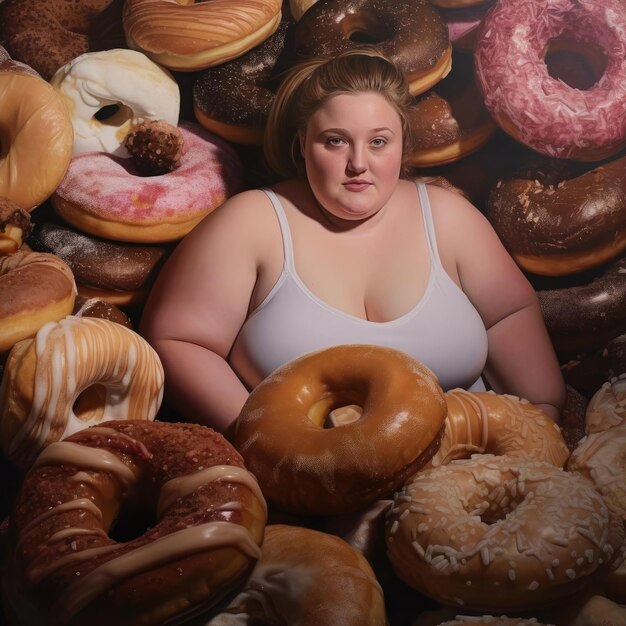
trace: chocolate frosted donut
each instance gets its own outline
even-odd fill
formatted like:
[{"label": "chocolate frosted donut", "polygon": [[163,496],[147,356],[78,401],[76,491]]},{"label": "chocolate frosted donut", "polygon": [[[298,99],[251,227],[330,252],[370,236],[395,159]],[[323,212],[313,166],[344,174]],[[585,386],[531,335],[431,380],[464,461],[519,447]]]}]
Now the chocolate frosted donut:
[{"label": "chocolate frosted donut", "polygon": [[333,57],[339,53],[366,43],[374,44],[406,74],[412,94],[416,95],[429,89],[449,72],[451,65],[451,47],[446,26],[435,8],[426,0],[320,0],[308,8],[297,24],[295,35],[296,52],[303,56],[322,56]]},{"label": "chocolate frosted donut", "polygon": [[196,82],[193,89],[194,112],[197,119],[205,128],[227,140],[242,144],[261,145],[266,121],[278,84],[278,75],[287,67],[286,57],[289,56],[285,48],[288,35],[292,30],[294,22],[287,17],[283,17],[278,29],[265,41],[243,56],[222,65],[206,70]]},{"label": "chocolate frosted donut", "polygon": [[132,330],[133,326],[131,321],[127,315],[119,308],[105,301],[94,298],[77,297],[75,301],[74,308],[72,315],[79,317],[91,317],[99,319],[105,319],[119,324]]},{"label": "chocolate frosted donut", "polygon": [[626,248],[626,155],[569,180],[540,180],[541,174],[535,179],[516,179],[498,182],[490,193],[487,209],[487,214],[494,228],[511,254],[523,269],[540,275],[561,276],[596,267],[619,256]]}]

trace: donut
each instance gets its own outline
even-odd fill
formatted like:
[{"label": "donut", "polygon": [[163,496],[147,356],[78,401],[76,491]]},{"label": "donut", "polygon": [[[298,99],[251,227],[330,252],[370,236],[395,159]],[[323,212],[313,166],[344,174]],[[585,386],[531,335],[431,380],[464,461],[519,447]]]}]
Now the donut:
[{"label": "donut", "polygon": [[[339,345],[303,355],[277,369],[252,390],[235,423],[235,444],[249,468],[256,476],[267,499],[282,509],[298,514],[326,515],[354,512],[389,494],[434,454],[443,430],[446,408],[443,393],[434,374],[418,361],[395,349],[364,345]],[[334,428],[324,428],[329,410],[349,404],[356,404],[364,409],[360,419]]]},{"label": "donut", "polygon": [[300,20],[305,11],[311,6],[318,0],[289,0],[289,7],[292,18],[296,21]]},{"label": "donut", "polygon": [[229,605],[213,618],[202,622],[203,626],[230,626],[256,623],[273,624],[341,626],[386,626],[387,622],[382,589],[366,559],[356,550],[339,538],[313,529],[279,524],[273,524],[266,527],[260,558],[242,592],[233,599]]},{"label": "donut", "polygon": [[454,50],[465,52],[472,52],[478,31],[487,10],[491,7],[494,2],[493,0],[479,0],[479,2],[449,2],[445,1],[431,2],[439,8],[439,13],[448,28],[448,32],[449,38]]},{"label": "donut", "polygon": [[[89,426],[107,420],[153,420],[162,402],[164,377],[160,360],[152,348],[141,336],[119,324],[106,320],[71,315],[58,322],[49,322],[41,327],[34,338],[17,343],[9,353],[0,390],[0,407],[3,418],[0,422],[0,444],[9,460],[21,467],[28,467],[38,452],[47,445]],[[82,392],[92,387],[91,391],[81,398]]]},{"label": "donut", "polygon": [[540,410],[527,401],[514,396],[489,392],[469,392],[462,389],[455,389],[445,393],[447,412],[444,435],[440,447],[425,467],[436,467],[446,464],[455,459],[468,458],[472,455],[487,453],[545,462],[560,467],[564,466],[569,456],[569,450],[557,425]]},{"label": "donut", "polygon": [[285,64],[281,59],[288,34],[293,27],[293,22],[284,17],[276,31],[261,44],[244,55],[227,63],[205,70],[194,84],[193,89],[194,114],[199,123],[208,130],[231,142],[247,145],[261,145],[268,114],[274,99],[281,71]]},{"label": "donut", "polygon": [[93,237],[73,228],[58,224],[41,222],[36,224],[28,241],[33,249],[52,253],[61,258],[71,269],[76,280],[79,295],[92,298],[96,297],[111,304],[122,305],[132,304],[144,301],[152,283],[169,252],[166,246],[151,246],[127,243],[117,243]]},{"label": "donut", "polygon": [[59,68],[83,53],[121,47],[125,44],[121,18],[122,0],[49,0],[45,2],[38,0],[5,0],[0,6],[0,37],[12,57],[27,64],[37,71],[45,80],[49,80]]},{"label": "donut", "polygon": [[123,24],[129,49],[140,50],[157,63],[173,70],[194,71],[221,64],[240,56],[261,43],[275,31],[281,20],[281,0],[245,0],[239,3],[228,0],[215,0],[211,2],[192,3],[181,3],[168,0],[126,0],[123,13]]},{"label": "donut", "polygon": [[71,269],[59,258],[51,254],[30,252],[20,250],[14,254],[0,258],[0,344],[0,353],[10,350],[17,342],[34,336],[41,327],[48,322],[61,320],[72,312],[76,295],[76,288]]},{"label": "donut", "polygon": [[[561,0],[557,3],[547,0],[501,0],[486,14],[474,47],[474,57],[477,80],[486,106],[503,130],[519,141],[537,151],[554,157],[587,161],[597,161],[614,155],[626,145],[626,9],[621,0]],[[573,40],[581,53],[590,47],[599,47],[606,60],[606,68],[593,86],[585,90],[578,89],[550,75],[543,57],[553,40]]]},{"label": "donut", "polygon": [[[259,557],[266,517],[265,503],[254,478],[244,467],[239,455],[223,437],[208,428],[193,424],[129,421],[109,422],[82,431],[47,447],[27,474],[17,496],[9,529],[12,545],[3,586],[3,599],[8,613],[16,622],[36,625],[63,624],[83,624],[156,625],[194,614],[225,598],[246,577]],[[148,530],[142,524],[138,535],[126,540],[109,536],[114,522],[123,522],[126,508],[153,515]]]},{"label": "donut", "polygon": [[435,8],[426,0],[324,0],[309,7],[297,23],[294,35],[296,53],[301,56],[318,56],[333,57],[340,53],[368,42],[374,44],[404,72],[408,81],[411,94],[417,95],[427,90],[448,74],[451,68],[451,48],[446,27]]},{"label": "donut", "polygon": [[107,302],[96,298],[87,298],[78,296],[76,299],[72,315],[79,317],[89,317],[108,320],[122,325],[133,331],[133,325],[129,317],[118,307]]},{"label": "donut", "polygon": [[[99,52],[85,53],[59,68],[49,82],[60,95],[70,112],[74,131],[73,156],[89,151],[102,151],[124,157],[129,156],[124,144],[124,139],[133,126],[147,120],[163,120],[174,125],[178,123],[180,96],[178,85],[170,73],[139,52],[125,49],[113,49]],[[108,116],[105,107],[111,107],[114,113]]]},{"label": "donut", "polygon": [[186,234],[205,216],[231,196],[241,190],[243,185],[243,169],[238,156],[230,145],[206,131],[198,124],[183,121],[179,126],[184,140],[183,155],[178,169],[163,175],[143,177],[138,174],[132,159],[125,159],[102,152],[81,154],[72,159],[66,175],[52,197],[52,203],[58,214],[68,223],[85,232],[102,238],[128,242],[158,243],[178,240]]},{"label": "donut", "polygon": [[589,434],[608,430],[616,426],[626,426],[626,371],[618,377],[606,382],[593,396],[587,406],[585,415],[586,431]]},{"label": "donut", "polygon": [[543,276],[562,276],[597,267],[619,256],[626,248],[626,155],[571,179],[545,183],[538,179],[523,179],[501,180],[491,189],[487,207],[488,218],[509,252],[524,270]]},{"label": "donut", "polygon": [[69,165],[72,153],[73,131],[71,120],[63,101],[52,87],[29,67],[9,59],[0,62],[0,127],[2,133],[0,151],[0,196],[12,201],[23,209],[30,212],[50,196],[63,177]]},{"label": "donut", "polygon": [[496,131],[497,126],[483,105],[481,96],[477,89],[473,74],[471,55],[454,53],[451,73],[431,89],[414,100],[414,105],[410,111],[410,121],[414,134],[415,142],[408,159],[409,164],[416,167],[429,167],[446,164],[463,158],[479,149],[489,141]]},{"label": "donut", "polygon": [[626,332],[626,255],[606,267],[601,274],[585,284],[551,289],[538,290],[537,294],[545,323],[557,353],[570,355],[599,349],[608,341]]},{"label": "donut", "polygon": [[395,495],[394,505],[387,519],[387,538],[388,554],[394,571],[408,585],[443,604],[483,611],[532,609],[569,596],[588,584],[595,572],[607,567],[615,558],[624,538],[623,521],[611,512],[600,495],[586,478],[546,463],[485,454],[419,472]]},{"label": "donut", "polygon": [[12,201],[6,198],[0,197],[0,256],[12,254],[18,250],[31,232],[31,223],[30,214]]}]

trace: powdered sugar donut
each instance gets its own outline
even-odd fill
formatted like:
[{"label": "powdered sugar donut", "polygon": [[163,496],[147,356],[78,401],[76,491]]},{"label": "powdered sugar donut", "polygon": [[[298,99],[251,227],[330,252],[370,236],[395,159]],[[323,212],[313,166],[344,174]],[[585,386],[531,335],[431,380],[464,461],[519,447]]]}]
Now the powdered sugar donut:
[{"label": "powdered sugar donut", "polygon": [[53,205],[63,219],[85,232],[108,239],[133,242],[161,242],[179,240],[204,217],[231,195],[241,190],[243,183],[243,168],[238,156],[228,144],[193,123],[182,123],[180,127],[184,142],[181,167],[159,176],[139,176],[132,159],[126,159],[102,152],[81,154],[73,158],[67,173],[52,198]]},{"label": "powdered sugar donut", "polygon": [[[50,82],[63,98],[70,113],[74,130],[74,155],[89,151],[103,151],[122,156],[129,156],[123,142],[132,127],[146,120],[163,120],[173,125],[177,125],[180,107],[180,95],[178,85],[170,73],[139,52],[125,49],[113,49],[104,51],[82,54],[57,70]],[[97,115],[105,106],[118,106],[117,112],[101,121]]]},{"label": "powdered sugar donut", "polygon": [[[500,0],[486,16],[474,49],[476,74],[485,98],[485,104],[504,130],[523,143],[538,151],[555,157],[594,161],[613,155],[626,145],[626,7],[621,0]],[[574,40],[583,52],[591,43],[602,49],[607,61],[603,74],[593,86],[586,90],[576,89],[550,75],[543,57],[551,42],[563,38]]]}]

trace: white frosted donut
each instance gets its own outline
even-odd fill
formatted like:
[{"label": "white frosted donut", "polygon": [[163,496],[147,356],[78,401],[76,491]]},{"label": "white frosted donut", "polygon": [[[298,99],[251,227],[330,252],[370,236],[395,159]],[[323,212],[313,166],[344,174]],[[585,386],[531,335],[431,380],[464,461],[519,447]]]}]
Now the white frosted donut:
[{"label": "white frosted donut", "polygon": [[[123,49],[114,49],[83,54],[62,67],[55,73],[50,82],[64,99],[70,113],[74,130],[74,146],[73,155],[91,151],[106,152],[125,157],[129,156],[124,144],[124,139],[133,126],[147,120],[163,120],[177,126],[180,107],[180,93],[177,83],[168,71],[162,68],[140,52]],[[116,104],[118,109],[112,116],[100,121],[96,116],[102,108]]]}]

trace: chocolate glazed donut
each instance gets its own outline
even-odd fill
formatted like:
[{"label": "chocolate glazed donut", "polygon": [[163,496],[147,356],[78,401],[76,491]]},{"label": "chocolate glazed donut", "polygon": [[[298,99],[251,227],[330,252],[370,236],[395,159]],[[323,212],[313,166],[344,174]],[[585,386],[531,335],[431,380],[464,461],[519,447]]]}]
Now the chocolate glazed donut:
[{"label": "chocolate glazed donut", "polygon": [[547,290],[541,290],[537,292],[546,325],[558,355],[571,355],[598,350],[608,341],[626,332],[626,257],[623,257],[608,267],[604,273],[585,285]]},{"label": "chocolate glazed donut", "polygon": [[487,216],[509,252],[524,270],[546,276],[562,276],[597,267],[619,256],[626,248],[626,155],[574,178],[558,182],[523,179],[500,181],[491,191],[487,208]]}]

